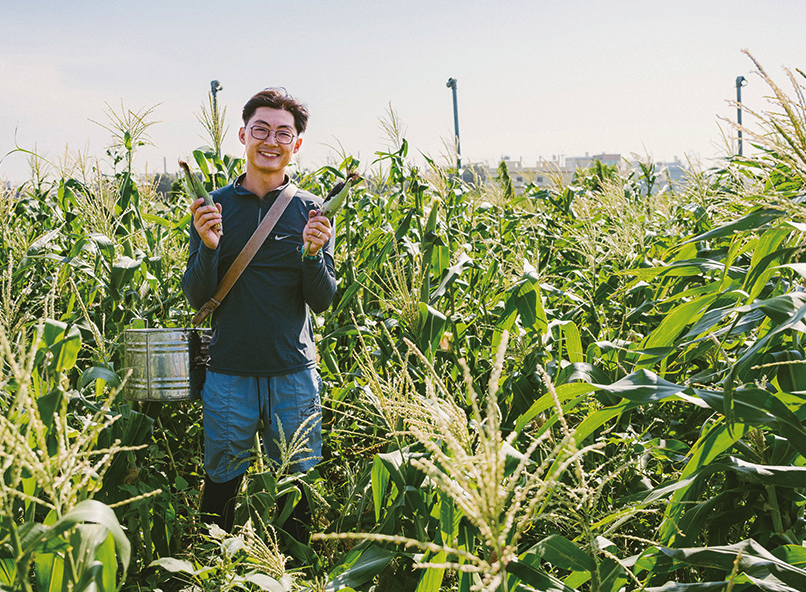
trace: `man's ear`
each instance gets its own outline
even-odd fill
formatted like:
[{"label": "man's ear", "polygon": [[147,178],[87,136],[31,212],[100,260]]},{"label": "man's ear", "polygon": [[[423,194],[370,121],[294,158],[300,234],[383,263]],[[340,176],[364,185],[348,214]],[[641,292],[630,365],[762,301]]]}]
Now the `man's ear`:
[{"label": "man's ear", "polygon": [[303,141],[302,137],[298,137],[296,141],[292,152],[295,154],[298,152],[301,146]]},{"label": "man's ear", "polygon": [[240,141],[244,146],[246,143],[246,137],[245,135],[246,131],[244,127],[239,128],[238,136]]}]

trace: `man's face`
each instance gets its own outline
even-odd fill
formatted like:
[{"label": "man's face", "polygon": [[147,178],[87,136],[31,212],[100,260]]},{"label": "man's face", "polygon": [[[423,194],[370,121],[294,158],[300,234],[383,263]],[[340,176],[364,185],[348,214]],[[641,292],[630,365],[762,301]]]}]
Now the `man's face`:
[{"label": "man's face", "polygon": [[[292,157],[300,148],[302,141],[297,135],[292,114],[285,110],[266,107],[258,107],[246,126],[239,129],[239,139],[246,148],[246,159],[249,167],[257,172],[268,173],[283,171],[290,161]],[[288,132],[295,135],[290,144],[281,144],[276,139],[276,134],[283,131]],[[261,140],[255,139],[252,134],[252,127],[263,128],[270,131],[268,138]]]}]

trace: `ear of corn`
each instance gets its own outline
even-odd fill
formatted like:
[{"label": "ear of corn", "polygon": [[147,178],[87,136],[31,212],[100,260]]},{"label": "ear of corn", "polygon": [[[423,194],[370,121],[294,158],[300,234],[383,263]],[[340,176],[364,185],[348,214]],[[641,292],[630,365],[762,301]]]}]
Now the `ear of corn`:
[{"label": "ear of corn", "polygon": [[333,219],[340,211],[346,202],[350,187],[360,180],[358,173],[351,172],[346,176],[345,180],[341,181],[334,186],[326,197],[320,210],[319,214]]},{"label": "ear of corn", "polygon": [[[179,165],[184,173],[184,184],[188,193],[194,200],[200,198],[204,199],[204,205],[215,206],[214,202],[201,181],[191,169],[187,162],[179,159]],[[220,223],[216,227],[219,235],[223,235],[223,228]]]},{"label": "ear of corn", "polygon": [[[355,172],[349,172],[344,180],[336,184],[327,195],[323,203],[321,208],[317,211],[317,215],[321,215],[331,219],[336,217],[345,204],[351,187],[360,180],[360,176]],[[302,256],[307,256],[310,248],[310,244],[306,242],[303,247]]]}]

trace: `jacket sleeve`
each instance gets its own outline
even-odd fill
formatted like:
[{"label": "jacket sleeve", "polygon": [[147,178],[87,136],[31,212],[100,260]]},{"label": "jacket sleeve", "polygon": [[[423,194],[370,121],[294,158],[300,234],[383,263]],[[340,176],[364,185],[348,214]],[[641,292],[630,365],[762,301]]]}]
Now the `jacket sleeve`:
[{"label": "jacket sleeve", "polygon": [[186,269],[181,282],[182,289],[192,308],[198,310],[211,298],[215,295],[218,281],[217,275],[219,253],[219,249],[211,249],[202,242],[198,233],[191,223],[188,260]]},{"label": "jacket sleeve", "polygon": [[315,260],[303,259],[303,296],[306,302],[313,312],[320,313],[328,308],[336,295],[337,287],[335,272],[334,252],[335,232],[335,224],[332,222],[332,234],[330,240],[320,252],[320,256]]}]

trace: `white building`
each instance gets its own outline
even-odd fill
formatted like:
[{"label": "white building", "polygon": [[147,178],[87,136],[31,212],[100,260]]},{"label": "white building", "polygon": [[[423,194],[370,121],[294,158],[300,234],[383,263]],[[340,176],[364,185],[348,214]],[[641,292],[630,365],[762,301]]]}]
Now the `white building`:
[{"label": "white building", "polygon": [[[576,170],[591,167],[596,160],[608,166],[616,166],[621,174],[625,175],[629,173],[630,169],[639,167],[637,162],[629,162],[618,153],[605,153],[590,155],[586,153],[584,156],[570,157],[553,157],[552,161],[542,160],[531,166],[525,165],[522,159],[514,160],[507,156],[502,157],[501,161],[505,162],[516,194],[522,193],[528,184],[543,188],[553,187],[570,183]],[[685,179],[686,171],[679,159],[669,162],[654,162],[656,172],[659,176],[657,189],[670,184],[674,187]],[[487,165],[479,168],[484,174],[478,175],[480,182],[490,182],[498,176],[498,165],[492,166]]]}]

